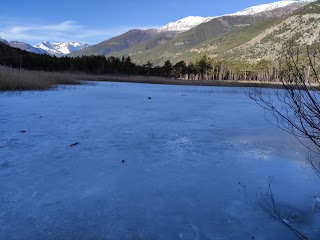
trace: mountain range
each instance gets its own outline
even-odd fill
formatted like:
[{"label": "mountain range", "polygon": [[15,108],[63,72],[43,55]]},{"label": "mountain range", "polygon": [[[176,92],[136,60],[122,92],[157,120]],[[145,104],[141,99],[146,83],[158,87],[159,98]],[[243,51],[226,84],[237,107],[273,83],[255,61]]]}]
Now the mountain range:
[{"label": "mountain range", "polygon": [[38,54],[46,54],[52,56],[61,57],[76,51],[78,51],[86,48],[90,46],[87,43],[71,42],[51,43],[46,41],[40,43],[35,46],[31,46],[30,44],[24,42],[14,41],[8,41],[1,38],[0,37],[0,42],[2,42],[12,47]]},{"label": "mountain range", "polygon": [[[265,58],[273,60],[278,54],[284,44],[291,38],[299,33],[311,43],[315,41],[317,37],[308,36],[316,32],[318,27],[310,28],[310,24],[313,26],[318,26],[320,15],[318,10],[319,1],[309,0],[293,0],[291,1],[282,1],[254,6],[235,13],[216,17],[200,17],[192,16],[167,24],[159,29],[141,30],[133,30],[82,50],[71,53],[69,56],[98,55],[103,55],[107,57],[113,56],[117,57],[130,56],[134,63],[143,64],[149,61],[156,65],[161,65],[167,60],[176,63],[182,60],[187,62],[192,61],[204,54],[211,57],[219,58],[238,59],[255,62]],[[300,12],[306,10],[304,15]],[[301,23],[301,27],[297,26]]]},{"label": "mountain range", "polygon": [[135,63],[143,64],[149,61],[156,65],[161,65],[164,61],[169,60],[175,63],[182,60],[191,62],[202,55],[223,59],[231,59],[255,62],[264,58],[274,60],[278,55],[282,48],[291,38],[300,44],[311,44],[319,39],[320,19],[319,1],[311,0],[288,0],[255,6],[230,14],[226,14],[222,16],[210,17],[190,16],[168,24],[158,29],[139,30],[135,29],[92,46],[76,42],[68,43],[57,43],[43,42],[33,47],[24,43],[10,42],[9,45],[40,54],[44,53],[60,57],[66,55],[72,57],[80,56],[101,55],[108,57],[113,56],[117,57],[130,56]]},{"label": "mountain range", "polygon": [[86,48],[90,46],[89,45],[85,43],[73,42],[52,43],[46,41],[44,41],[35,46],[35,48],[41,49],[48,53],[48,54],[53,56],[53,55],[57,57],[61,57],[76,51],[78,51]]}]

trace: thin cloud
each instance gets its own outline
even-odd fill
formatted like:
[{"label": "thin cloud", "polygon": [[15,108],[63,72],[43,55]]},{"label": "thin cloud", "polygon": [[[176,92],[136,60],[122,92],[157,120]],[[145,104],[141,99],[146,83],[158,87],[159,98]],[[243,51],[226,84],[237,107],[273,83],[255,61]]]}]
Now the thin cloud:
[{"label": "thin cloud", "polygon": [[38,25],[20,26],[14,26],[11,28],[11,32],[19,34],[19,33],[35,31],[69,31],[75,29],[73,28],[78,28],[81,26],[78,26],[75,22],[71,21],[66,21],[59,24],[53,25]]},{"label": "thin cloud", "polygon": [[131,26],[114,28],[104,29],[93,29],[70,20],[59,23],[43,25],[37,24],[22,24],[10,22],[2,22],[0,25],[0,37],[7,40],[12,40],[23,41],[34,45],[35,44],[42,41],[60,42],[61,41],[74,41],[85,42],[90,44],[94,44],[112,37],[123,33],[131,29],[143,29],[158,28],[158,26]]}]

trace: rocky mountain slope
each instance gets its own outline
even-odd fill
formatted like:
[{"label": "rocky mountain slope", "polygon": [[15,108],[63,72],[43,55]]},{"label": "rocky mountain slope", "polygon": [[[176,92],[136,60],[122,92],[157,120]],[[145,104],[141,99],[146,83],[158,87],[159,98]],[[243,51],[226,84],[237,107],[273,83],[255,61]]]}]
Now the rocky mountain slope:
[{"label": "rocky mountain slope", "polygon": [[14,41],[10,41],[8,44],[12,47],[21,49],[22,50],[23,50],[34,53],[39,54],[47,54],[47,52],[45,50],[31,46],[32,45],[22,42]]},{"label": "rocky mountain slope", "polygon": [[19,49],[27,51],[32,53],[41,54],[47,54],[47,52],[41,49],[34,47],[29,44],[22,42],[14,41],[10,41],[10,42],[6,40],[0,38],[0,42],[1,42],[14,48],[19,48]]},{"label": "rocky mountain slope", "polygon": [[255,62],[261,59],[266,59],[273,60],[280,56],[280,54],[284,47],[293,44],[299,46],[307,46],[319,42],[320,36],[320,1],[316,1],[301,8],[285,18],[282,18],[273,24],[265,28],[257,34],[254,35],[251,39],[236,47],[228,49],[223,55],[226,57],[245,60],[251,62]]},{"label": "rocky mountain slope", "polygon": [[94,55],[112,55],[125,49],[133,47],[143,42],[145,42],[153,38],[157,39],[160,42],[164,43],[173,38],[177,34],[174,32],[169,33],[164,31],[160,32],[155,29],[143,30],[135,29],[127,32],[119,36],[114,37],[108,40],[102,42],[96,45],[94,45],[83,50],[79,51],[69,54],[69,56],[73,56]]}]

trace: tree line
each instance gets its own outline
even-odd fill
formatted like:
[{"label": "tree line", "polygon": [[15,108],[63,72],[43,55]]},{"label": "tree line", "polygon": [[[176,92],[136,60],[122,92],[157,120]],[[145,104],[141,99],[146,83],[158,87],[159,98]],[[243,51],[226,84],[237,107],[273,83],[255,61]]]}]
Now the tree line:
[{"label": "tree line", "polygon": [[215,59],[204,56],[193,62],[187,63],[183,61],[173,64],[168,60],[161,66],[154,66],[149,60],[146,64],[140,65],[133,63],[130,56],[121,58],[100,56],[65,57],[59,58],[53,56],[35,54],[11,47],[3,43],[0,43],[0,65],[23,69],[32,70],[67,72],[76,72],[92,74],[132,75],[155,76],[188,80],[204,80],[208,81],[213,80],[250,81],[261,81],[272,82],[279,81],[281,73],[279,66],[267,60],[262,60],[255,64],[250,64],[244,61],[231,61]]}]

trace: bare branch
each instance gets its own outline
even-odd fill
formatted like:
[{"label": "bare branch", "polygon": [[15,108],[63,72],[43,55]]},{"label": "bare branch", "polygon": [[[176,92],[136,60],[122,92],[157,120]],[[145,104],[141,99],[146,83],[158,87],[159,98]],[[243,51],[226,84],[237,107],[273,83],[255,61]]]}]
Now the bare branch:
[{"label": "bare branch", "polygon": [[281,64],[280,79],[283,86],[283,90],[275,90],[271,95],[270,91],[264,91],[260,88],[251,89],[249,96],[257,102],[262,107],[270,113],[275,121],[273,124],[298,138],[300,142],[305,142],[301,139],[306,139],[310,140],[312,144],[307,146],[309,150],[314,152],[316,154],[320,154],[320,89],[318,76],[320,57],[319,52],[315,52],[320,49],[320,48],[310,47],[306,49],[308,62],[309,66],[305,66],[301,63],[307,62],[302,60],[302,50],[299,48],[290,46],[285,50],[286,56]]},{"label": "bare branch", "polygon": [[273,193],[271,183],[272,185],[272,179],[270,179],[268,186],[268,190],[266,194],[262,193],[260,194],[260,198],[257,204],[273,218],[285,226],[291,231],[300,239],[307,240],[308,238],[301,233],[292,226],[289,221],[284,218],[281,213],[280,209],[277,204]]}]

